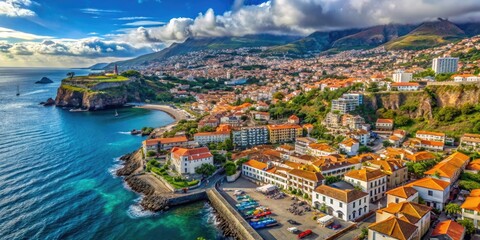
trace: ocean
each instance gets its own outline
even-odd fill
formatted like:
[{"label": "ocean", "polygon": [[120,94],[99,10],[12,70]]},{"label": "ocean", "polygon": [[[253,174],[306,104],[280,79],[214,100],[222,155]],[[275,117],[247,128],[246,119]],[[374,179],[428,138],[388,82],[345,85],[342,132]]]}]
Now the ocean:
[{"label": "ocean", "polygon": [[[166,113],[141,109],[118,109],[119,117],[114,117],[114,111],[88,112],[70,112],[60,108],[40,106],[39,102],[44,101],[50,97],[55,98],[57,88],[67,72],[73,71],[78,75],[88,74],[88,70],[80,69],[46,69],[0,68],[0,239],[177,239],[196,239],[200,237],[207,239],[222,239],[220,232],[215,226],[212,209],[205,201],[172,209],[163,213],[153,213],[142,211],[138,204],[141,196],[129,190],[120,178],[113,174],[120,167],[119,157],[136,149],[141,145],[142,137],[129,135],[128,131],[146,126],[158,127],[172,123],[173,119]],[[55,83],[45,85],[33,84],[44,76],[49,77]],[[16,97],[17,85],[20,90],[20,96]]]}]

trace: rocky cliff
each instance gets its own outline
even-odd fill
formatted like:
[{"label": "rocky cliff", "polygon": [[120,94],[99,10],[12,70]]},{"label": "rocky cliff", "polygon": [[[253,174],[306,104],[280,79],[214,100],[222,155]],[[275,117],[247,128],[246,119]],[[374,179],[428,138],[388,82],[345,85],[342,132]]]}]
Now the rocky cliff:
[{"label": "rocky cliff", "polygon": [[73,87],[66,85],[61,85],[57,91],[57,95],[55,100],[55,104],[60,107],[81,108],[91,110],[99,110],[111,108],[120,107],[127,103],[127,92],[120,89],[113,91],[93,91],[80,88]]},{"label": "rocky cliff", "polygon": [[406,107],[402,110],[410,109],[410,117],[413,118],[423,117],[432,119],[435,108],[450,107],[454,107],[459,108],[467,104],[475,105],[480,103],[480,85],[470,84],[472,85],[455,85],[433,86],[429,86],[422,92],[399,92],[377,93],[367,95],[365,101],[368,107],[375,109],[383,108],[387,110],[399,110],[402,106]]}]

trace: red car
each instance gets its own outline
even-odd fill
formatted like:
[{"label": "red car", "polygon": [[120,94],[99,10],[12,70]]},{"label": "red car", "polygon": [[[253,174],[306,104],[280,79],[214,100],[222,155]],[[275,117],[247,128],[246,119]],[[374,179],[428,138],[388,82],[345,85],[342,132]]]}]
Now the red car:
[{"label": "red car", "polygon": [[267,211],[267,212],[260,213],[254,216],[253,218],[256,218],[254,219],[264,217],[268,215],[272,214],[271,211]]},{"label": "red car", "polygon": [[311,230],[307,230],[303,232],[301,232],[301,233],[297,235],[297,239],[302,239],[310,235],[311,233],[312,235],[312,231]]}]

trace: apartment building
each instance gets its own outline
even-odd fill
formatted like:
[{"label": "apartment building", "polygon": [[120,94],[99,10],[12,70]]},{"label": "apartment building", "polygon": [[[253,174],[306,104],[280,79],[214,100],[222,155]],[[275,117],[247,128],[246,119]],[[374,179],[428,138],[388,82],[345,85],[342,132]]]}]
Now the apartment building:
[{"label": "apartment building", "polygon": [[269,140],[272,144],[288,142],[294,142],[297,137],[301,137],[303,134],[303,129],[301,126],[293,124],[285,124],[281,125],[269,125],[267,126],[269,133]]},{"label": "apartment building", "polygon": [[445,181],[440,180],[435,178],[426,177],[407,184],[406,186],[414,188],[418,192],[419,196],[424,200],[427,206],[430,206],[439,210],[443,209],[448,199],[450,191],[450,183]]},{"label": "apartment building", "polygon": [[386,192],[387,198],[387,207],[390,203],[411,202],[418,203],[419,197],[418,192],[412,187],[405,186],[401,186],[390,190]]},{"label": "apartment building", "polygon": [[460,140],[460,144],[459,146],[460,148],[472,151],[476,151],[480,150],[480,134],[471,134],[465,133],[467,134],[463,134]]},{"label": "apartment building", "polygon": [[213,156],[207,147],[197,148],[191,149],[175,147],[171,151],[171,160],[174,167],[177,172],[181,174],[195,174],[195,169],[203,164],[213,164]]},{"label": "apartment building", "polygon": [[413,78],[413,74],[408,72],[406,72],[403,70],[396,70],[393,74],[392,78],[394,82],[410,82]]},{"label": "apartment building", "polygon": [[458,71],[458,66],[459,58],[453,57],[437,57],[439,58],[434,58],[432,64],[432,68],[436,74],[445,73],[454,73]]},{"label": "apartment building", "polygon": [[357,155],[360,145],[358,141],[354,139],[350,138],[347,138],[339,144],[339,148],[346,154],[350,156],[352,156]]},{"label": "apartment building", "polygon": [[394,160],[373,160],[368,162],[368,167],[376,169],[380,169],[387,177],[387,189],[391,189],[403,184],[408,180],[408,170],[407,166],[400,161]]},{"label": "apartment building", "polygon": [[288,188],[294,190],[299,193],[310,198],[313,191],[316,187],[324,183],[324,178],[322,174],[318,172],[307,171],[299,169],[292,169],[285,174],[287,174]]},{"label": "apartment building", "polygon": [[420,87],[420,84],[416,82],[394,82],[396,83],[392,83],[387,86],[387,90],[391,91],[395,90],[400,91],[418,91]]},{"label": "apartment building", "polygon": [[334,154],[338,154],[338,151],[328,144],[322,143],[310,143],[307,148],[307,154],[313,156],[319,157],[322,156],[326,156]]},{"label": "apartment building", "polygon": [[439,179],[446,182],[453,183],[457,181],[463,171],[469,163],[470,157],[464,154],[459,152],[455,152],[437,164],[429,170],[424,172],[425,175],[430,177]]},{"label": "apartment building", "polygon": [[194,134],[194,141],[198,143],[200,145],[204,146],[210,143],[221,143],[226,141],[224,140],[230,139],[230,131],[225,131],[221,132],[206,132],[198,133]]},{"label": "apartment building", "polygon": [[312,196],[312,205],[319,209],[325,206],[328,214],[332,215],[341,219],[345,221],[353,221],[356,219],[361,217],[366,214],[370,211],[369,206],[368,198],[368,194],[359,190],[353,189],[341,189],[325,185],[322,185],[314,189]]},{"label": "apartment building", "polygon": [[263,126],[256,126],[254,127],[243,127],[236,129],[232,130],[232,141],[235,148],[244,148],[249,147],[266,144],[268,143],[268,132],[267,127]]},{"label": "apartment building", "polygon": [[189,142],[186,136],[177,136],[179,137],[166,138],[162,138],[148,139],[143,141],[142,144],[143,149],[145,154],[150,151],[155,151],[155,152],[172,149],[174,147],[187,147]]},{"label": "apartment building", "polygon": [[317,141],[314,139],[309,138],[305,137],[297,137],[295,141],[295,153],[300,154],[298,155],[303,155],[307,154],[309,144],[314,143]]},{"label": "apartment building", "polygon": [[376,124],[375,123],[376,130],[390,131],[393,130],[394,126],[394,120],[392,119],[377,119]]},{"label": "apartment building", "polygon": [[359,187],[365,192],[369,194],[369,202],[375,202],[379,200],[384,197],[387,189],[386,185],[387,181],[387,175],[378,169],[364,168],[359,170],[353,170],[346,173],[344,178],[346,182],[348,182],[355,186]]},{"label": "apartment building", "polygon": [[462,219],[466,219],[472,221],[474,225],[477,229],[480,229],[480,190],[475,188],[465,200],[461,206],[462,212],[461,211],[462,217]]},{"label": "apartment building", "polygon": [[445,142],[446,138],[446,137],[445,133],[436,132],[424,131],[417,131],[415,137],[419,139],[430,141]]}]

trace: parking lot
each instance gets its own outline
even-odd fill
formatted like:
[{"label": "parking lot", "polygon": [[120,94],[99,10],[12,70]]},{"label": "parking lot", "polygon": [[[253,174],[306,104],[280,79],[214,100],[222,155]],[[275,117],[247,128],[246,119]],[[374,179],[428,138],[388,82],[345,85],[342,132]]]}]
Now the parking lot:
[{"label": "parking lot", "polygon": [[[294,201],[288,196],[282,199],[270,199],[262,193],[255,191],[258,186],[251,182],[243,178],[239,178],[236,182],[222,184],[222,188],[228,196],[227,201],[234,206],[237,204],[236,198],[234,195],[234,190],[242,190],[254,199],[257,200],[260,205],[270,208],[273,214],[271,216],[278,221],[279,225],[274,227],[257,230],[260,235],[265,239],[296,239],[297,234],[290,233],[287,229],[293,226],[297,227],[300,231],[304,231],[308,229],[312,230],[313,234],[303,239],[324,239],[334,234],[340,230],[334,230],[319,226],[316,221],[311,218],[315,217],[313,212],[307,212],[300,216],[293,214],[287,210]],[[343,229],[351,224],[335,218],[335,223],[341,224]],[[299,225],[293,225],[287,222],[289,218],[301,224]]]}]

